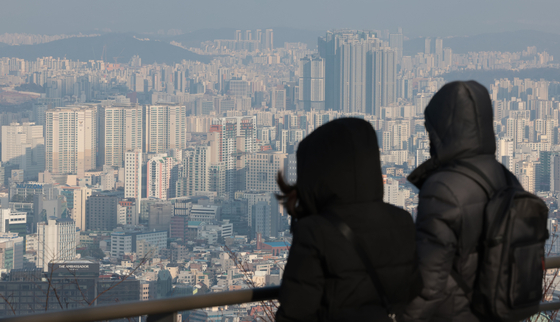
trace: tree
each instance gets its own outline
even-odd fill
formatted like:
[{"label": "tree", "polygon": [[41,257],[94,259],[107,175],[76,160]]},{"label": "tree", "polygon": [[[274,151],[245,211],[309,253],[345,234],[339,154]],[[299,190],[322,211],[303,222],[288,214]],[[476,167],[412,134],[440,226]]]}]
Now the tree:
[{"label": "tree", "polygon": [[[257,287],[254,282],[253,277],[253,273],[250,269],[248,263],[243,259],[238,257],[236,253],[226,246],[223,246],[224,249],[228,254],[233,261],[236,267],[242,272],[246,286],[247,285],[252,289],[258,288]],[[256,315],[257,320],[271,322],[275,321],[275,313],[278,308],[278,302],[274,300],[268,300],[266,301],[260,301],[260,305],[258,310],[255,310],[255,314],[262,312],[264,313],[264,316]]]}]

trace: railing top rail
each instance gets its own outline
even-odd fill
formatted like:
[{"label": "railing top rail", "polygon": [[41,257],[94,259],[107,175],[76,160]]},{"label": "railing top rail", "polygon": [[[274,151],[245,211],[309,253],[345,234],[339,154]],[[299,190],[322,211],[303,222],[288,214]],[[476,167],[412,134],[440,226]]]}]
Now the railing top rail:
[{"label": "railing top rail", "polygon": [[545,268],[547,269],[560,268],[560,256],[558,257],[549,257],[545,258]]},{"label": "railing top rail", "polygon": [[[260,288],[199,295],[170,298],[146,301],[139,301],[128,303],[123,303],[70,310],[53,312],[47,312],[40,314],[25,315],[2,318],[0,322],[33,322],[37,321],[48,322],[89,322],[147,315],[155,315],[211,307],[263,301],[277,299],[280,287],[267,287]],[[545,269],[560,268],[560,257],[550,257],[545,259]],[[552,311],[560,309],[560,301],[558,302],[550,302],[541,304],[540,311]]]},{"label": "railing top rail", "polygon": [[189,296],[177,297],[147,301],[139,301],[128,303],[124,303],[70,310],[20,316],[16,316],[0,319],[3,322],[34,322],[38,321],[45,322],[89,322],[147,315],[155,315],[203,308],[269,300],[278,298],[279,287],[266,287],[262,288]]}]

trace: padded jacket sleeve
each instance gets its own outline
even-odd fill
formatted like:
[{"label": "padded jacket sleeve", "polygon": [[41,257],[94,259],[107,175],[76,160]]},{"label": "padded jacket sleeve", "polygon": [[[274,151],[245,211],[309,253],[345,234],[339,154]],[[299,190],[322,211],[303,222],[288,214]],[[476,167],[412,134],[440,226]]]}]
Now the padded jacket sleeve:
[{"label": "padded jacket sleeve", "polygon": [[408,321],[430,321],[434,313],[448,296],[446,293],[448,280],[456,253],[457,247],[457,237],[460,230],[462,213],[458,200],[449,187],[435,177],[434,180],[428,180],[421,189],[419,197],[418,213],[416,223],[416,237],[419,260],[419,267],[422,277],[424,286],[419,296],[414,299],[407,307],[401,320]]},{"label": "padded jacket sleeve", "polygon": [[279,297],[280,305],[276,315],[276,321],[318,321],[325,280],[322,262],[322,239],[316,227],[313,229],[312,225],[313,221],[311,218],[306,218],[297,223],[295,229],[293,243],[290,249],[288,261],[284,273]]}]

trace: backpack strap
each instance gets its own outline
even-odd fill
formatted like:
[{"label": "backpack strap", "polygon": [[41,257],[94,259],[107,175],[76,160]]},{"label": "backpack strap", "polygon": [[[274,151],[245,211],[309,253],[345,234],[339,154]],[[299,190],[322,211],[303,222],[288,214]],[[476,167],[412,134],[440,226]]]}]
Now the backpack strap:
[{"label": "backpack strap", "polygon": [[472,289],[465,281],[463,277],[459,274],[457,270],[453,268],[451,268],[450,274],[457,284],[464,292],[466,296],[469,301],[470,302],[472,295],[473,290]]},{"label": "backpack strap", "polygon": [[479,169],[475,166],[470,163],[456,159],[455,164],[464,167],[475,173],[482,181],[471,175],[462,171],[449,169],[458,172],[468,177],[474,181],[481,186],[486,193],[490,199],[496,190],[491,180]]},{"label": "backpack strap", "polygon": [[353,246],[364,265],[368,274],[370,277],[374,285],[376,290],[382,301],[382,305],[387,312],[390,318],[394,320],[394,312],[392,312],[392,308],[378,275],[366,252],[358,240],[351,228],[338,216],[330,212],[326,212],[324,215],[337,229]]},{"label": "backpack strap", "polygon": [[[472,174],[452,168],[448,168],[443,171],[457,172],[469,178],[479,185],[483,190],[486,194],[489,201],[496,191],[496,189],[490,179],[479,169],[475,166],[470,163],[456,159],[455,164],[466,168],[477,175],[473,176]],[[450,272],[450,276],[454,279],[457,284],[464,292],[470,303],[472,295],[473,290],[466,282],[463,277],[456,269],[452,267]],[[479,252],[479,247],[477,247],[476,252]],[[454,256],[458,259],[459,255]],[[505,171],[506,177],[507,179],[507,174]]]}]

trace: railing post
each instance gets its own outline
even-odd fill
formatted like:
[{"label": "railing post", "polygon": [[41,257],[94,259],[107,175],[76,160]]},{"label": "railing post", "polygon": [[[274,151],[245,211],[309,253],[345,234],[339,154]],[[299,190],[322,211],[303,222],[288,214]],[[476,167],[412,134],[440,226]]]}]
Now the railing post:
[{"label": "railing post", "polygon": [[179,321],[178,320],[178,316],[177,312],[172,312],[174,313],[168,313],[151,315],[147,316],[147,318],[146,322],[181,322]]}]

